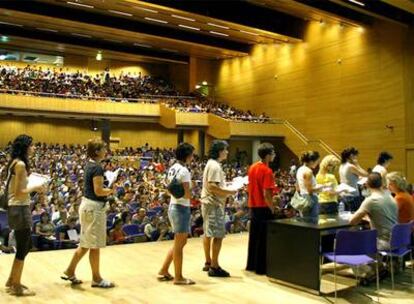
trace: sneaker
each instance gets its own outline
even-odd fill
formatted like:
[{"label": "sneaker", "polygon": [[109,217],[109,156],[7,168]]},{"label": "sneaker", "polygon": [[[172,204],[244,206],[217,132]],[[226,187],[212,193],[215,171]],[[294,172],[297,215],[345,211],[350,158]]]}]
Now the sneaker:
[{"label": "sneaker", "polygon": [[210,267],[211,263],[207,263],[207,261],[204,265],[204,268],[203,266],[202,271],[208,272],[209,271],[211,266]]},{"label": "sneaker", "polygon": [[226,271],[220,267],[216,268],[210,267],[209,272],[208,270],[208,275],[211,277],[230,277],[230,274]]}]

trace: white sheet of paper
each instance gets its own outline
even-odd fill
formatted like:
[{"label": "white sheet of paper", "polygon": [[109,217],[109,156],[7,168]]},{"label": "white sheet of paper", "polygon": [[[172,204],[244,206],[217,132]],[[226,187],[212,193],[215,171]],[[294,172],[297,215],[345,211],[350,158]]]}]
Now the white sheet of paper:
[{"label": "white sheet of paper", "polygon": [[360,178],[358,182],[359,185],[363,185],[363,184],[367,183],[368,178],[366,177],[362,177],[364,178]]},{"label": "white sheet of paper", "polygon": [[113,183],[114,183],[118,176],[120,169],[118,169],[114,171],[107,171],[104,173],[106,178],[107,179],[109,183],[108,187],[111,187]]},{"label": "white sheet of paper", "polygon": [[46,185],[50,180],[50,179],[48,176],[39,174],[37,173],[31,173],[29,177],[28,178],[28,188],[37,187],[42,185]]},{"label": "white sheet of paper", "polygon": [[79,241],[79,236],[76,230],[75,229],[71,229],[67,231],[68,235],[70,240],[75,241]]},{"label": "white sheet of paper", "polygon": [[336,192],[340,192],[345,191],[350,193],[355,192],[358,190],[356,189],[355,188],[348,185],[344,183],[339,184],[336,188]]},{"label": "white sheet of paper", "polygon": [[248,184],[248,178],[247,176],[241,177],[243,176],[238,176],[233,179],[232,182],[227,183],[226,185],[226,189],[229,190],[238,190],[242,188],[246,185]]}]

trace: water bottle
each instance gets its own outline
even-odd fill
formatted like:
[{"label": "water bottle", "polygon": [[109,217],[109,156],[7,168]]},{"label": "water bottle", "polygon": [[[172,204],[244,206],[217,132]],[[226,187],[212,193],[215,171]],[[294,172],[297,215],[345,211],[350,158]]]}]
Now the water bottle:
[{"label": "water bottle", "polygon": [[341,201],[338,206],[338,214],[340,215],[344,214],[345,210],[345,206],[343,202]]}]

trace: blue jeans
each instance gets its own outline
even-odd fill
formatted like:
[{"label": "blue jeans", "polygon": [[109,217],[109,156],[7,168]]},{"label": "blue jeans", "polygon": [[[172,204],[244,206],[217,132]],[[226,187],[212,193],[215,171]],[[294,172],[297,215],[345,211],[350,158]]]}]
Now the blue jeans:
[{"label": "blue jeans", "polygon": [[302,196],[309,200],[310,200],[311,203],[310,208],[304,211],[302,211],[301,216],[305,218],[318,218],[319,214],[319,208],[318,199],[317,195],[311,194],[313,195],[307,194],[302,194]]},{"label": "blue jeans", "polygon": [[170,204],[168,212],[169,219],[174,233],[190,233],[191,231],[190,226],[191,212],[190,207],[182,206],[184,205],[174,204]]}]

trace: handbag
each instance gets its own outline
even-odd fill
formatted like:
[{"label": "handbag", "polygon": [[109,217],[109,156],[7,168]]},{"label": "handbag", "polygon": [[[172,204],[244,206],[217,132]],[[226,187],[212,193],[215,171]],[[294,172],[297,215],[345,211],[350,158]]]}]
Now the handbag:
[{"label": "handbag", "polygon": [[169,192],[174,198],[179,199],[183,197],[184,197],[185,193],[184,187],[182,182],[181,182],[176,178],[179,172],[180,172],[180,168],[175,174],[173,177],[173,178],[169,184],[168,184],[167,188]]},{"label": "handbag", "polygon": [[8,208],[8,190],[11,179],[12,176],[14,175],[13,170],[16,164],[15,162],[9,169],[8,175],[7,176],[7,180],[5,188],[1,194],[0,192],[0,208],[7,210]]},{"label": "handbag", "polygon": [[305,197],[304,197],[297,191],[296,191],[291,200],[290,203],[293,208],[299,211],[303,211],[311,207],[311,201]]}]

